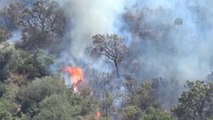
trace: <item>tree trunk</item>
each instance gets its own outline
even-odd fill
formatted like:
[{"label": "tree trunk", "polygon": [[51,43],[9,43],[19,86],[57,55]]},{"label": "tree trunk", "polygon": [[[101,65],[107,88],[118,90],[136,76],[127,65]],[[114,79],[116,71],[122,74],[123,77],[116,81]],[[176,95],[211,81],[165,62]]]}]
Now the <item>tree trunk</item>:
[{"label": "tree trunk", "polygon": [[114,60],[114,61],[116,72],[117,77],[119,78],[120,76],[119,77],[118,65],[116,60]]}]

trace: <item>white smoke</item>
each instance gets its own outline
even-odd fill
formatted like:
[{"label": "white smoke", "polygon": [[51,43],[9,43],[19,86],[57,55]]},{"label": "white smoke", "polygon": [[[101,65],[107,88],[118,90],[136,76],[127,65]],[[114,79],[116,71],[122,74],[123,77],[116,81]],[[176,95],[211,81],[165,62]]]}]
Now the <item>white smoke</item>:
[{"label": "white smoke", "polygon": [[[156,27],[154,34],[158,35],[158,40],[162,42],[161,44],[155,43],[149,44],[145,42],[139,49],[143,50],[141,54],[137,52],[133,54],[138,54],[145,65],[142,72],[146,73],[153,72],[154,69],[158,69],[154,76],[150,73],[150,77],[155,77],[160,76],[164,77],[177,76],[181,79],[187,80],[190,79],[203,79],[206,75],[212,71],[212,64],[211,60],[213,56],[210,51],[212,50],[211,44],[213,43],[211,39],[212,37],[212,17],[213,12],[211,9],[213,2],[209,0],[205,1],[199,0],[125,0],[60,0],[56,1],[65,9],[67,16],[69,16],[71,24],[68,27],[67,33],[65,38],[71,42],[65,42],[70,44],[68,48],[70,49],[67,56],[71,56],[86,62],[90,61],[85,55],[85,48],[91,45],[92,42],[91,37],[98,33],[116,33],[122,35],[126,38],[131,38],[128,31],[120,31],[120,27],[124,24],[120,17],[122,13],[124,13],[126,8],[130,11],[135,12],[139,16],[144,7],[153,11],[145,13],[146,21],[141,22],[149,22],[154,29]],[[184,24],[175,26],[174,22],[176,18],[180,18]],[[168,50],[164,49],[164,46],[168,48],[169,47],[175,51],[172,55],[166,53]],[[169,27],[167,33],[161,29],[161,24],[164,26]],[[137,38],[132,37],[132,40],[129,40],[129,44]],[[135,46],[129,46],[135,49]],[[140,31],[144,31],[142,27]],[[99,67],[103,65],[95,65]],[[157,48],[161,50],[156,50]],[[159,35],[163,35],[163,37]]]},{"label": "white smoke", "polygon": [[8,40],[10,43],[16,44],[17,42],[21,42],[22,38],[22,32],[19,30],[15,30],[17,31],[13,31],[11,34],[11,38],[10,36]]},{"label": "white smoke", "polygon": [[[213,26],[212,18],[213,10],[210,9],[213,4],[213,2],[209,0],[204,1],[200,0],[142,0],[135,0],[136,7],[129,8],[129,11],[133,12],[137,15],[135,16],[139,16],[143,13],[145,21],[140,22],[145,22],[149,23],[152,29],[155,36],[157,36],[158,41],[150,43],[151,39],[147,42],[142,39],[141,47],[138,48],[143,50],[140,55],[141,57],[141,61],[147,61],[150,65],[146,64],[143,70],[146,74],[148,69],[149,73],[154,69],[158,69],[158,73],[154,75],[150,74],[151,77],[163,76],[164,77],[178,77],[178,79],[187,80],[195,80],[199,79],[203,80],[207,74],[213,70],[212,62],[212,58],[213,54],[211,53],[212,49],[211,44],[213,43],[212,36],[213,29],[209,26]],[[181,25],[175,25],[174,22],[176,18],[180,18],[184,24]],[[164,28],[168,27],[167,31],[162,30],[162,25]],[[144,12],[142,11],[148,9],[148,12]],[[133,41],[138,38],[133,38],[132,41]],[[141,28],[141,32],[145,29]],[[165,48],[171,48],[171,52],[170,50]],[[131,47],[134,49],[135,46]],[[170,52],[172,54],[167,54]]]},{"label": "white smoke", "polygon": [[15,1],[19,1],[17,0],[0,0],[0,11],[2,9],[11,3]]},{"label": "white smoke", "polygon": [[91,37],[96,34],[101,33],[101,34],[108,33],[112,33],[117,32],[116,23],[118,14],[121,14],[123,11],[123,7],[120,7],[124,5],[124,0],[60,0],[59,3],[65,8],[66,12],[70,19],[71,20],[70,31],[68,31],[67,36],[70,38],[71,42],[70,49],[72,56],[79,58],[85,59],[84,52],[86,47],[88,47],[92,42]]},{"label": "white smoke", "polygon": [[[116,33],[128,39],[127,43],[137,60],[131,58],[127,58],[127,65],[133,61],[136,66],[127,66],[124,71],[128,71],[132,67],[132,74],[138,78],[135,79],[151,79],[157,77],[161,77],[166,78],[166,80],[174,79],[179,80],[183,83],[187,80],[198,80],[196,79],[204,80],[207,74],[213,70],[213,47],[210,46],[213,44],[213,11],[211,8],[213,5],[213,0],[136,0],[56,0],[65,10],[71,24],[67,26],[67,33],[64,38],[70,42],[65,42],[69,49],[68,52],[66,50],[62,57],[66,56],[65,60],[70,59],[75,64],[76,61],[72,59],[77,57],[77,61],[81,60],[85,63],[90,64],[95,64],[94,67],[103,68],[109,68],[101,61],[97,62],[91,61],[84,54],[86,47],[90,46],[92,42],[91,37],[98,33]],[[139,31],[145,31],[145,28],[140,28],[140,24],[148,24],[154,34],[149,38],[141,38],[131,33],[133,31],[123,30],[120,29],[121,26],[126,26],[124,22],[120,19],[125,10],[132,12],[137,17],[141,16],[145,18],[138,25],[128,26],[129,27],[139,27]],[[181,24],[178,25],[174,23],[177,18],[181,20]],[[136,41],[140,41],[137,45]]]},{"label": "white smoke", "polygon": [[[213,71],[213,48],[212,46],[213,42],[212,38],[213,32],[213,11],[211,7],[213,5],[213,1],[209,0],[139,0],[135,0],[133,6],[128,6],[128,12],[130,12],[136,20],[142,18],[138,23],[134,22],[134,21],[127,25],[127,29],[126,33],[130,32],[132,36],[130,40],[130,49],[132,50],[132,54],[135,56],[136,60],[132,60],[132,58],[128,61],[136,61],[135,65],[131,64],[133,67],[129,67],[131,71],[136,77],[136,79],[150,79],[162,77],[163,85],[159,85],[157,96],[156,94],[158,100],[164,108],[170,108],[176,104],[179,96],[182,92],[183,88],[183,84],[186,84],[186,80],[205,80],[207,75]],[[135,29],[139,29],[136,32],[148,34],[144,36],[140,35],[134,33]],[[176,24],[175,21],[179,19],[181,22],[181,24]],[[126,27],[126,23],[124,23],[125,28]],[[127,68],[129,64],[127,61]]]}]

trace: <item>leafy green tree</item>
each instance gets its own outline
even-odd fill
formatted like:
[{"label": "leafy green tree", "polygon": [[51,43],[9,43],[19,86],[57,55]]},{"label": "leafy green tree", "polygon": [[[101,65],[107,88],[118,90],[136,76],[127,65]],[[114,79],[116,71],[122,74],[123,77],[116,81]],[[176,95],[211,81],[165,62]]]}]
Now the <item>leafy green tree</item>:
[{"label": "leafy green tree", "polygon": [[17,64],[15,63],[17,63],[16,59],[17,57],[14,45],[12,45],[8,43],[5,42],[5,43],[0,44],[0,81],[4,81],[8,78],[11,71],[13,71],[13,70]]},{"label": "leafy green tree", "polygon": [[90,96],[88,96],[85,98],[83,98],[77,94],[72,93],[68,92],[66,92],[58,94],[51,95],[50,97],[46,97],[40,104],[38,108],[38,113],[34,118],[34,120],[77,120],[86,119],[89,115],[94,114],[96,109],[97,109],[97,102],[95,102],[94,98]]},{"label": "leafy green tree", "polygon": [[29,79],[34,79],[36,77],[42,77],[50,74],[49,69],[48,69],[51,64],[53,64],[54,60],[54,56],[51,55],[46,52],[45,50],[37,49],[32,55],[30,52],[24,51],[20,51],[17,53],[19,56],[18,61],[19,59],[19,63],[18,66],[16,70],[19,74],[22,74],[26,76],[28,80]]},{"label": "leafy green tree", "polygon": [[9,84],[5,83],[0,83],[0,98],[5,99],[12,101],[15,101],[15,90],[12,89]]},{"label": "leafy green tree", "polygon": [[94,97],[90,96],[87,97],[80,101],[82,102],[80,103],[82,108],[81,115],[83,116],[87,115],[92,112],[96,112],[95,111],[97,108],[97,103],[98,103]]},{"label": "leafy green tree", "polygon": [[18,50],[16,51],[18,56],[16,59],[18,62],[19,63],[17,67],[15,68],[14,68],[17,73],[24,76],[24,78],[28,79],[31,78],[33,77],[31,76],[35,76],[36,78],[35,74],[37,74],[34,66],[32,61],[33,59],[33,54],[30,53],[30,52],[23,50]]},{"label": "leafy green tree", "polygon": [[125,83],[126,83],[126,87],[128,91],[125,95],[126,100],[124,104],[124,109],[122,113],[123,113],[122,115],[123,119],[128,120],[137,120],[141,119],[142,111],[145,111],[151,107],[155,107],[156,108],[158,107],[158,103],[157,103],[153,92],[155,88],[154,89],[153,82],[151,81],[146,81],[140,85],[137,85],[135,81],[129,76],[125,79],[127,79]]},{"label": "leafy green tree", "polygon": [[30,114],[28,115],[33,116],[36,114],[37,110],[38,104],[47,97],[53,94],[62,93],[67,90],[63,83],[59,78],[55,77],[45,77],[43,78],[34,80],[34,81],[27,86],[24,86],[20,88],[16,96],[17,96],[17,100],[21,105],[21,111],[25,114]]},{"label": "leafy green tree", "polygon": [[32,6],[32,8],[26,8],[23,13],[21,21],[20,21],[23,26],[28,27],[33,27],[38,29],[42,31],[40,32],[49,32],[58,34],[62,34],[64,28],[65,18],[63,10],[61,9],[57,3],[58,2],[49,1],[37,0]]},{"label": "leafy green tree", "polygon": [[115,34],[111,34],[111,35],[108,34],[104,35],[98,34],[94,36],[93,37],[93,46],[89,48],[89,52],[90,51],[92,55],[99,56],[104,56],[113,62],[116,70],[117,77],[119,77],[119,73],[118,69],[120,62],[124,59],[124,55],[127,53],[128,49],[124,42],[124,39]]},{"label": "leafy green tree", "polygon": [[122,110],[122,112],[123,120],[139,120],[140,116],[141,116],[141,112],[140,108],[139,108],[136,106],[128,106],[126,107]]},{"label": "leafy green tree", "polygon": [[63,35],[65,26],[66,19],[64,13],[64,12],[57,3],[52,1],[48,1],[38,0],[33,4],[31,8],[26,8],[23,12],[20,22],[21,26],[24,27],[23,42],[22,42],[17,46],[24,48],[24,49],[33,50],[36,48],[44,48],[49,47],[49,45],[55,42],[55,38]]},{"label": "leafy green tree", "polygon": [[163,111],[162,110],[151,107],[149,108],[142,113],[142,116],[140,120],[172,120],[171,115],[170,115],[167,113],[166,113]]},{"label": "leafy green tree", "polygon": [[34,120],[81,120],[78,118],[78,114],[79,116],[81,112],[81,106],[77,105],[77,104],[72,106],[69,101],[68,97],[67,96],[62,94],[63,95],[56,94],[54,95],[50,95],[52,96],[48,97],[40,103],[39,110],[38,114],[34,117]]},{"label": "leafy green tree", "polygon": [[0,45],[0,81],[14,82],[12,78],[11,77],[16,74],[16,78],[17,77],[20,75],[24,75],[23,80],[24,78],[29,79],[33,79],[36,77],[42,77],[48,75],[50,75],[49,69],[48,69],[51,64],[53,64],[54,60],[54,56],[52,55],[51,55],[44,50],[38,49],[33,52],[35,53],[30,53],[30,52],[18,49],[16,49],[14,45],[6,42],[5,42]]},{"label": "leafy green tree", "polygon": [[15,114],[17,111],[17,105],[13,102],[9,100],[0,98],[0,119],[3,120],[14,120],[15,116]]},{"label": "leafy green tree", "polygon": [[213,85],[212,83],[206,84],[205,83],[201,81],[197,81],[193,82],[188,81],[187,84],[187,90],[183,92],[180,98],[179,99],[179,103],[175,109],[173,111],[174,115],[180,120],[205,120],[212,115],[213,115]]},{"label": "leafy green tree", "polygon": [[151,106],[156,107],[158,107],[158,104],[155,99],[153,92],[153,85],[151,81],[147,81],[140,85],[139,86],[135,85],[134,81],[130,80],[127,83],[128,89],[130,90],[128,94],[127,92],[127,96],[126,105],[131,105],[138,106],[141,110],[145,110]]},{"label": "leafy green tree", "polygon": [[[68,98],[71,103],[71,105],[80,105],[81,107],[81,116],[85,116],[95,113],[97,108],[98,108],[98,102],[94,96],[92,96],[92,92],[90,88],[89,87],[84,85],[80,85],[79,88],[80,88],[79,91],[79,95],[77,94],[71,95],[73,94],[69,94],[69,97]],[[76,102],[77,101],[79,102]]]},{"label": "leafy green tree", "polygon": [[19,105],[16,103],[15,98],[15,91],[14,91],[10,88],[8,84],[4,83],[0,83],[0,95],[1,93],[0,98],[0,119],[3,120],[13,120],[18,119],[17,115],[19,111]]},{"label": "leafy green tree", "polygon": [[[54,56],[51,55],[46,52],[45,50],[37,49],[33,55],[31,60],[34,67],[36,71],[34,74],[35,76],[32,77],[40,77],[45,76],[50,74],[49,71],[49,69],[48,69],[51,64],[53,64],[54,60]],[[37,72],[37,76],[36,74]]]}]

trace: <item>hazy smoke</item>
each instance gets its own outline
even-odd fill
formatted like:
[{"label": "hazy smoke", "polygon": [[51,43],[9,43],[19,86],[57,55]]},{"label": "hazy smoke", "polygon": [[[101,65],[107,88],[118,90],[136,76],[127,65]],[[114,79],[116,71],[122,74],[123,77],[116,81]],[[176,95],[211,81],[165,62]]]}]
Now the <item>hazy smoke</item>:
[{"label": "hazy smoke", "polygon": [[[212,69],[212,57],[211,51],[212,49],[211,44],[213,43],[211,39],[212,31],[211,27],[212,25],[212,14],[211,6],[213,2],[209,0],[205,1],[197,0],[176,0],[172,1],[168,0],[136,0],[132,1],[124,0],[106,0],[102,1],[98,0],[61,0],[58,1],[65,10],[70,19],[70,24],[67,28],[67,33],[65,37],[69,43],[69,54],[66,56],[72,56],[83,61],[88,61],[85,56],[85,48],[91,45],[91,37],[98,33],[117,33],[128,39],[128,43],[130,43],[130,49],[133,49],[133,54],[139,58],[138,63],[142,65],[140,69],[146,79],[153,77],[177,77],[184,80],[203,79]],[[120,19],[122,14],[127,11],[133,14],[137,17],[143,17],[137,26],[134,23],[126,25],[126,23]],[[122,25],[126,28],[133,27],[139,27],[138,30],[143,32],[147,30],[150,32],[147,38],[141,37],[132,33],[131,29],[125,30],[121,29]],[[139,41],[136,46],[134,42]],[[129,35],[132,37],[125,37]]]},{"label": "hazy smoke", "polygon": [[[70,24],[67,27],[67,33],[65,37],[65,45],[70,49],[62,53],[62,58],[74,64],[77,62],[90,64],[100,69],[103,68],[107,68],[103,61],[97,62],[88,62],[89,60],[84,53],[87,46],[91,45],[91,37],[98,33],[116,33],[125,38],[131,52],[131,56],[126,58],[125,62],[122,63],[124,67],[120,69],[123,75],[130,73],[134,76],[136,80],[152,79],[161,77],[167,81],[167,85],[159,86],[159,95],[164,94],[168,94],[160,91],[171,90],[176,86],[176,82],[169,82],[175,80],[180,82],[178,83],[185,84],[185,80],[204,80],[209,73],[213,70],[213,47],[211,47],[213,43],[212,36],[213,38],[213,11],[211,8],[213,5],[213,1],[209,0],[139,0],[58,0],[61,6],[65,9],[66,13],[70,20]],[[169,97],[176,93],[169,93],[164,99],[170,99]],[[129,19],[122,19],[122,16],[125,16]],[[168,87],[168,89],[160,89],[163,87]]]},{"label": "hazy smoke", "polygon": [[11,34],[11,35],[8,40],[10,43],[14,43],[14,44],[18,42],[21,42],[22,38],[21,40],[22,36],[22,35],[21,31],[17,30],[18,31],[13,31]]},{"label": "hazy smoke", "polygon": [[69,30],[66,37],[68,37],[71,41],[71,45],[70,50],[72,55],[79,58],[84,57],[84,54],[85,48],[92,44],[91,43],[91,37],[96,34],[99,33],[112,33],[117,32],[116,23],[118,14],[122,12],[123,10],[124,0],[115,0],[117,1],[111,0],[106,0],[102,1],[98,0],[60,0],[59,3],[65,8],[66,12],[70,19],[71,25],[69,26]]},{"label": "hazy smoke", "polygon": [[[130,27],[135,26],[139,27],[137,32],[141,32],[141,36],[137,34],[132,33],[132,47],[131,47],[136,54],[134,54],[140,58],[139,62],[145,66],[141,66],[142,73],[149,73],[144,76],[154,77],[161,77],[160,76],[173,78],[172,77],[184,80],[195,80],[199,79],[203,80],[207,74],[212,71],[212,57],[213,57],[211,44],[213,43],[212,36],[212,18],[213,11],[211,10],[211,6],[213,2],[209,0],[205,1],[197,0],[176,0],[172,1],[168,0],[145,0],[138,2],[132,7],[128,11],[138,18],[141,17],[143,21],[139,21],[138,26],[133,23],[127,25],[129,32],[132,32]],[[180,24],[174,23],[179,19]]]},{"label": "hazy smoke", "polygon": [[135,4],[127,9],[127,11],[124,17],[123,28],[125,33],[130,33],[131,37],[130,42],[130,47],[133,57],[128,58],[125,68],[129,68],[130,72],[139,80],[150,79],[162,77],[158,85],[159,92],[157,96],[163,107],[169,108],[177,102],[177,98],[183,89],[181,89],[186,80],[205,80],[206,76],[213,70],[213,53],[211,52],[213,49],[211,46],[213,42],[212,38],[213,32],[212,26],[213,24],[213,11],[211,8],[213,1],[209,0],[204,1],[200,0],[141,0],[134,0]]},{"label": "hazy smoke", "polygon": [[17,0],[0,0],[0,9],[2,9],[11,3],[15,1],[19,1]]}]

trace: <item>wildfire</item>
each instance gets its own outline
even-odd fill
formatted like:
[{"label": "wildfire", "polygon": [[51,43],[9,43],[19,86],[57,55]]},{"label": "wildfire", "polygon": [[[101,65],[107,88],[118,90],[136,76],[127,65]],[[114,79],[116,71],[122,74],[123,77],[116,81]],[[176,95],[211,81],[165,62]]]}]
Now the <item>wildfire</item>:
[{"label": "wildfire", "polygon": [[99,112],[96,112],[95,120],[96,118],[96,120],[100,120],[101,116],[101,112],[97,111]]},{"label": "wildfire", "polygon": [[78,92],[78,85],[83,79],[83,73],[81,68],[77,67],[73,67],[67,66],[69,67],[65,67],[63,70],[63,72],[64,72],[68,73],[71,77],[71,82],[74,88],[74,92]]}]

